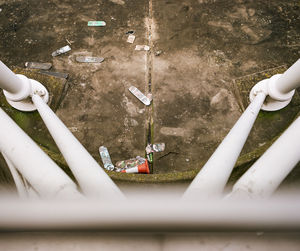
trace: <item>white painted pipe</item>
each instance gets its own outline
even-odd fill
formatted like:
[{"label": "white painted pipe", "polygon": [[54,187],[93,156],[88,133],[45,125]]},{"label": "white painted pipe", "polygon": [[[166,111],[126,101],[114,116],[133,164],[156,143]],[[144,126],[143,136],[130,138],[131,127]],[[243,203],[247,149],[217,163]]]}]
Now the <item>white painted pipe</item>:
[{"label": "white painted pipe", "polygon": [[31,87],[30,82],[27,78],[17,77],[20,75],[17,75],[10,70],[1,60],[0,62],[0,88],[4,89],[5,91],[5,95],[9,97],[10,100],[17,101],[24,99],[25,99],[29,96],[31,92]]},{"label": "white painted pipe", "polygon": [[3,152],[2,154],[6,162],[14,180],[19,196],[24,199],[31,198],[36,199],[40,198],[39,194],[32,188],[24,178],[17,170],[13,164]]},{"label": "white painted pipe", "polygon": [[268,90],[267,91],[268,96],[269,94],[268,101],[262,106],[262,110],[271,111],[276,111],[281,109],[285,107],[290,103],[295,92],[296,88],[300,87],[300,59],[292,65],[289,69],[282,74],[277,74],[271,77],[272,78],[265,79],[257,83],[252,89],[250,93],[250,101],[254,98],[256,90],[259,90],[263,88]]},{"label": "white painted pipe", "polygon": [[82,145],[43,100],[37,95],[33,95],[32,100],[43,120],[53,138],[65,159],[78,182],[84,194],[88,196],[109,199],[123,199],[124,196],[120,190]]},{"label": "white painted pipe", "polygon": [[67,197],[65,198],[81,197],[80,193],[76,190],[76,185],[39,147],[27,134],[23,132],[7,114],[0,108],[0,150],[13,164],[17,169],[25,178],[35,190],[39,193],[41,197]]},{"label": "white painted pipe", "polygon": [[298,117],[280,137],[276,141],[251,167],[237,182],[234,186],[231,195],[228,197],[235,196],[245,195],[248,197],[268,197],[277,189],[280,184],[300,160],[300,117]]},{"label": "white painted pipe", "polygon": [[16,186],[19,196],[24,199],[24,198],[28,198],[28,195],[27,190],[23,181],[23,180],[18,172],[12,163],[4,153],[2,153],[3,156],[5,160],[10,171]]},{"label": "white painted pipe", "polygon": [[15,94],[21,92],[23,88],[23,85],[22,80],[20,80],[1,60],[0,63],[0,77],[1,75],[0,82],[0,87],[8,92]]},{"label": "white painted pipe", "polygon": [[[299,196],[295,196],[264,201],[225,201],[219,200],[215,201],[188,203],[190,202],[181,203],[177,200],[169,200],[174,194],[166,194],[158,200],[155,196],[149,197],[145,194],[144,199],[132,199],[124,202],[104,203],[100,201],[94,201],[86,200],[85,203],[79,203],[75,201],[69,202],[51,203],[47,201],[35,201],[30,203],[26,201],[4,199],[1,195],[0,200],[0,231],[27,230],[35,231],[46,230],[91,230],[108,231],[114,234],[119,231],[126,232],[151,232],[155,231],[160,232],[165,231],[172,232],[177,231],[181,232],[190,231],[207,231],[214,230],[218,231],[239,230],[249,231],[276,230],[300,230],[300,203]],[[169,250],[180,250],[175,248]]]},{"label": "white painted pipe", "polygon": [[23,111],[34,111],[35,108],[30,98],[34,92],[42,96],[45,102],[48,102],[49,94],[46,88],[42,84],[35,80],[27,78],[25,75],[17,74],[13,72],[4,64],[0,60],[0,88],[2,88],[7,101],[11,106],[18,110]]},{"label": "white painted pipe", "polygon": [[266,96],[265,92],[259,92],[230,131],[198,174],[194,179],[184,194],[183,198],[185,199],[210,198],[216,196],[221,196],[221,195],[230,175],[240,153],[251,130]]},{"label": "white painted pipe", "polygon": [[300,87],[300,59],[298,59],[288,70],[284,72],[276,82],[274,87],[281,93],[284,94],[288,93],[299,87]]}]

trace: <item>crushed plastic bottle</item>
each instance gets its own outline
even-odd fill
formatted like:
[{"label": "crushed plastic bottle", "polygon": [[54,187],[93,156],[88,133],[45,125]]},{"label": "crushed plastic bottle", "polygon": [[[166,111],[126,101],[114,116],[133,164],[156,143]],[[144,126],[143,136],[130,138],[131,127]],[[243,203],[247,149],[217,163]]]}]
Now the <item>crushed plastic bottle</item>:
[{"label": "crushed plastic bottle", "polygon": [[114,170],[115,167],[114,166],[112,163],[108,150],[105,146],[100,146],[99,149],[100,156],[102,160],[104,167],[106,170],[110,171]]},{"label": "crushed plastic bottle", "polygon": [[154,152],[161,152],[165,150],[165,143],[156,143],[152,145],[152,148]]},{"label": "crushed plastic bottle", "polygon": [[76,59],[77,62],[86,63],[100,63],[104,61],[104,58],[100,57],[96,57],[84,56],[77,56]]},{"label": "crushed plastic bottle", "polygon": [[161,152],[165,150],[165,143],[156,143],[154,144],[148,144],[146,148],[146,152],[147,154],[155,152]]},{"label": "crushed plastic bottle", "polygon": [[136,158],[132,158],[127,160],[118,161],[116,164],[116,169],[114,169],[118,172],[123,172],[128,169],[138,167],[138,166],[143,164],[147,161],[146,159],[139,156],[136,156]]},{"label": "crushed plastic bottle", "polygon": [[62,54],[67,52],[71,50],[71,48],[68,44],[67,46],[65,46],[53,52],[52,55],[54,57]]},{"label": "crushed plastic bottle", "polygon": [[148,106],[149,105],[151,104],[151,100],[148,100],[150,99],[146,97],[140,90],[133,86],[132,85],[129,89],[130,92],[144,104]]},{"label": "crushed plastic bottle", "polygon": [[88,21],[88,26],[106,26],[106,22],[104,21]]},{"label": "crushed plastic bottle", "polygon": [[52,64],[51,63],[47,63],[31,62],[26,62],[25,65],[26,68],[35,69],[49,70],[52,66]]},{"label": "crushed plastic bottle", "polygon": [[161,152],[165,150],[165,143],[156,143],[154,144],[148,144],[145,150],[146,150],[147,158],[150,163],[154,162],[153,161],[153,153],[156,152]]}]

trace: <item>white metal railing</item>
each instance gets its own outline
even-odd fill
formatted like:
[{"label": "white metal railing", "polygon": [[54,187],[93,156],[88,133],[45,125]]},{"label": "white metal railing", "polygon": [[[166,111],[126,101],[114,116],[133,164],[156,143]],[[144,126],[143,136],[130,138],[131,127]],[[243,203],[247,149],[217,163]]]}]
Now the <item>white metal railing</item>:
[{"label": "white metal railing", "polygon": [[15,167],[12,163],[3,152],[2,154],[6,162],[12,176],[16,186],[17,190],[18,193],[21,198],[28,198],[28,188],[26,187],[24,179],[19,173]]},{"label": "white metal railing", "polygon": [[[125,198],[123,194],[110,178],[55,114],[46,103],[48,100],[48,92],[45,87],[38,82],[21,75],[16,75],[0,61],[0,88],[4,89],[4,94],[11,105],[17,109],[24,111],[31,111],[37,109],[63,155],[78,182],[83,193],[87,196],[91,197],[104,198],[112,200]],[[42,196],[54,195],[66,191],[70,191],[69,187],[74,188],[72,192],[80,194],[76,189],[76,185],[17,125],[13,122],[5,112],[0,109],[0,150],[9,161],[8,163],[11,168],[15,167],[37,192]],[[21,182],[17,175],[14,176],[21,190]]]},{"label": "white metal railing", "polygon": [[270,196],[274,192],[284,179],[297,164],[300,160],[300,117],[298,117],[289,127],[272,145],[251,167],[237,182],[234,186],[232,192],[228,197],[239,196],[245,196],[255,198],[265,198]]},{"label": "white metal railing", "polygon": [[[296,88],[300,86],[300,60],[299,60],[283,74],[278,74],[268,79],[261,81],[254,86],[250,93],[251,103],[208,161],[195,178],[186,191],[183,197],[185,199],[192,199],[221,197],[225,185],[252,128],[260,109],[272,111],[285,107],[291,100]],[[0,88],[4,89],[4,93],[9,103],[18,110],[28,111],[37,109],[47,127],[77,180],[83,193],[91,197],[119,200],[124,199],[124,195],[109,177],[51,109],[47,106],[48,94],[46,88],[36,81],[21,75],[16,75],[12,72],[0,61]],[[33,141],[0,109],[0,150],[8,162],[20,190],[22,194],[21,178],[15,172],[14,168],[18,170],[21,174],[40,195],[45,196],[60,194],[66,195],[71,194],[76,197],[81,197],[75,185],[70,179]],[[295,137],[299,136],[300,122],[298,118],[290,127],[276,142],[250,169],[236,184],[231,195],[246,193],[249,189],[255,192],[251,193],[267,195],[272,193],[286,176],[298,162],[300,145]],[[264,102],[268,95],[268,102]]]},{"label": "white metal railing", "polygon": [[[183,197],[185,199],[190,199],[209,198],[212,196],[221,196],[224,188],[233,168],[240,153],[249,134],[260,109],[271,111],[278,110],[289,104],[295,91],[294,89],[300,86],[300,59],[283,74],[278,74],[268,79],[261,81],[254,86],[250,93],[250,97],[251,103],[219,146],[195,178],[186,191]],[[263,104],[267,94],[270,95],[267,103]],[[285,144],[281,145],[282,152],[284,152]],[[294,141],[299,139],[292,138],[288,140]],[[276,166],[276,161],[272,163]],[[284,163],[285,158],[281,159]],[[286,170],[290,170],[290,167],[285,169]],[[253,176],[250,174],[246,177]],[[293,145],[292,141],[290,144]],[[261,173],[262,175],[266,173]]]},{"label": "white metal railing", "polygon": [[267,94],[260,92],[248,107],[213,154],[190,185],[184,195],[185,198],[209,198],[212,196],[221,196],[224,188],[235,164],[245,143],[254,123]]},{"label": "white metal railing", "polygon": [[115,202],[103,203],[102,201],[86,200],[84,204],[77,201],[60,201],[56,203],[45,201],[38,201],[30,202],[11,199],[6,199],[0,196],[0,231],[29,230],[29,231],[52,230],[60,231],[65,230],[94,230],[107,231],[111,232],[115,235],[119,232],[126,232],[125,238],[127,239],[127,232],[143,233],[148,232],[175,232],[220,231],[226,231],[230,230],[241,231],[300,231],[300,204],[299,195],[287,196],[261,201],[238,200],[228,201],[220,200],[208,201],[204,203],[201,201],[178,203],[178,199],[169,199],[175,196],[171,193],[160,192],[149,197],[145,194],[141,194],[138,198],[132,198],[123,202]]},{"label": "white metal railing", "polygon": [[29,79],[25,76],[20,74],[15,74],[0,60],[0,88],[2,88],[5,96],[9,104],[15,108],[22,111],[32,111],[36,110],[36,109],[32,102],[30,98],[34,93],[40,95],[47,104],[49,96],[47,90],[42,84],[35,80]]},{"label": "white metal railing", "polygon": [[78,182],[84,194],[95,197],[113,199],[120,199],[124,198],[120,190],[94,159],[81,144],[63,123],[42,99],[39,95],[33,95],[32,98],[33,102],[42,118],[50,133],[68,164],[68,165]]},{"label": "white metal railing", "polygon": [[26,134],[18,126],[1,108],[0,111],[0,151],[4,154],[5,158],[9,160],[9,164],[14,166],[30,184],[41,196],[46,198],[59,196],[72,197],[77,197],[81,194],[76,190],[76,185],[60,168],[53,160],[49,158],[47,154],[43,152],[37,144]]}]

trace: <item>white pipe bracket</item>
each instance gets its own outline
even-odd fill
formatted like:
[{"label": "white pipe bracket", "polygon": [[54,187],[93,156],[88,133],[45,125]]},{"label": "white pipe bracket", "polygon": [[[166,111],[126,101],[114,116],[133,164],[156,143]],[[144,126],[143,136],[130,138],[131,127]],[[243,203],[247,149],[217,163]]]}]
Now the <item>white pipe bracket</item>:
[{"label": "white pipe bracket", "polygon": [[249,97],[251,102],[259,92],[263,92],[267,95],[268,95],[261,109],[267,111],[276,111],[281,109],[287,106],[290,102],[295,92],[295,90],[293,90],[287,93],[282,93],[278,91],[275,84],[277,80],[281,77],[282,74],[277,74],[271,77],[271,78],[260,81],[251,89]]},{"label": "white pipe bracket", "polygon": [[8,92],[4,90],[3,91],[4,94],[8,103],[17,110],[24,111],[28,112],[36,110],[36,108],[31,98],[34,94],[41,96],[45,103],[47,103],[49,99],[49,94],[46,88],[39,82],[35,80],[27,78],[26,76],[20,74],[16,74],[17,77],[22,81],[24,88],[19,92],[15,94]]},{"label": "white pipe bracket", "polygon": [[292,98],[295,92],[295,90],[293,90],[287,93],[280,92],[276,86],[276,81],[283,75],[281,74],[277,74],[273,76],[269,79],[268,86],[268,93],[270,97],[274,99],[282,102],[285,101],[290,101]]}]

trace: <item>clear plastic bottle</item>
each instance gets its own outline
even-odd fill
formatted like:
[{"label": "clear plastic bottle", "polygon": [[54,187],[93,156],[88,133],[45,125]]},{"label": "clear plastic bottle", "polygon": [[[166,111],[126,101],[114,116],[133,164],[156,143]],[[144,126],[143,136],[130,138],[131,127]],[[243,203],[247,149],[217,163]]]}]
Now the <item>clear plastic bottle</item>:
[{"label": "clear plastic bottle", "polygon": [[114,165],[112,163],[108,150],[105,146],[100,146],[99,149],[100,156],[101,158],[105,169],[110,171],[114,170]]}]

